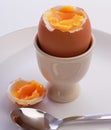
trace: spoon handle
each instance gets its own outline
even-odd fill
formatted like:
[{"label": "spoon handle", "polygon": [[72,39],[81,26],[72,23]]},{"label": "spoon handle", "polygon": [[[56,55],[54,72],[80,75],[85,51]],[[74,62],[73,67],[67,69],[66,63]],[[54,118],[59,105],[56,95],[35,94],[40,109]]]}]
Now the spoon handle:
[{"label": "spoon handle", "polygon": [[106,122],[104,121],[109,122],[109,120],[111,124],[111,113],[107,113],[109,114],[102,114],[92,115],[78,116],[71,117],[65,118],[63,120],[63,124],[66,123],[92,123],[97,122],[102,123],[102,121]]}]

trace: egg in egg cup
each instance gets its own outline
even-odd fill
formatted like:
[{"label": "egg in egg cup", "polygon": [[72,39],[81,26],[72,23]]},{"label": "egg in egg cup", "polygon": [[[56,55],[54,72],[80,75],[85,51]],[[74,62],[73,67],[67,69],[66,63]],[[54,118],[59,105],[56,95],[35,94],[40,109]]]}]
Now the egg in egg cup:
[{"label": "egg in egg cup", "polygon": [[94,46],[94,41],[95,41],[91,31],[91,27],[89,19],[87,15],[83,9],[77,7],[67,6],[60,6],[58,7],[52,8],[44,13],[41,18],[40,21],[37,34],[34,40],[34,44],[36,52],[38,64],[41,72],[48,82],[49,82],[48,97],[54,101],[63,103],[72,101],[78,97],[79,95],[79,91],[80,87],[78,82],[83,78],[87,71],[89,67]]}]

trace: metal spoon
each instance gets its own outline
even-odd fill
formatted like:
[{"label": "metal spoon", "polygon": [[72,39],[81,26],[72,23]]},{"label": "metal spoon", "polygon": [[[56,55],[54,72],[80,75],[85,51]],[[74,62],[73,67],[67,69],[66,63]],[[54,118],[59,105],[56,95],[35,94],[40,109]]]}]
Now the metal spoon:
[{"label": "metal spoon", "polygon": [[37,109],[31,108],[20,108],[13,110],[11,114],[11,117],[14,122],[15,122],[24,129],[29,130],[56,130],[62,126],[66,124],[73,123],[90,123],[95,122],[95,123],[103,121],[111,121],[111,114],[107,114],[93,115],[78,116],[63,118],[65,119],[58,119],[47,113],[43,111]]}]

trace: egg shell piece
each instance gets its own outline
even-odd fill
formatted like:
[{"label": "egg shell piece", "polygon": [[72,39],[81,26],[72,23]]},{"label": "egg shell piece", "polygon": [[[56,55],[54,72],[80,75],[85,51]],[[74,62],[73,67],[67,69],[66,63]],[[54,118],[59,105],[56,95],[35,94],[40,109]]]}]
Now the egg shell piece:
[{"label": "egg shell piece", "polygon": [[42,101],[45,96],[46,92],[46,88],[44,88],[44,94],[42,96],[38,97],[36,97],[30,100],[20,99],[12,95],[12,90],[14,86],[15,88],[15,84],[18,82],[27,82],[25,80],[19,79],[14,81],[8,86],[7,93],[8,97],[12,103],[22,106],[31,106],[36,104]]}]

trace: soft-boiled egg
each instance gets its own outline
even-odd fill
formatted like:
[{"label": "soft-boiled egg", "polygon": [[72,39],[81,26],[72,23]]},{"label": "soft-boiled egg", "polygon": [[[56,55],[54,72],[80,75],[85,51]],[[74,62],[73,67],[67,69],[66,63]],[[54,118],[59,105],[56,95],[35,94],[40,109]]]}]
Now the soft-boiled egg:
[{"label": "soft-boiled egg", "polygon": [[39,45],[42,50],[50,55],[56,56],[59,57],[71,57],[79,55],[85,52],[89,48],[91,41],[91,25],[88,17],[85,11],[82,9],[78,7],[68,6],[58,6],[56,7],[50,8],[49,10],[45,11],[41,17],[38,28],[38,31],[36,37],[36,41]]},{"label": "soft-boiled egg", "polygon": [[15,104],[17,104],[23,106],[28,106],[33,105],[40,102],[44,98],[46,91],[45,87],[41,84],[40,83],[33,80],[31,81],[26,81],[21,79],[17,79],[19,80],[16,80],[9,85],[7,92],[9,99]]}]

